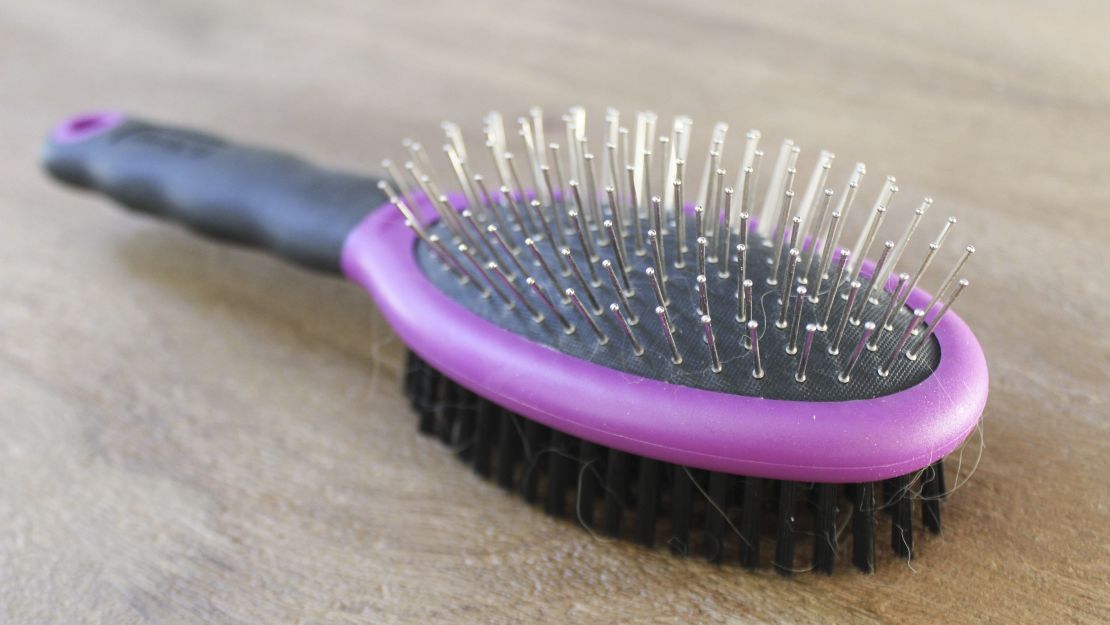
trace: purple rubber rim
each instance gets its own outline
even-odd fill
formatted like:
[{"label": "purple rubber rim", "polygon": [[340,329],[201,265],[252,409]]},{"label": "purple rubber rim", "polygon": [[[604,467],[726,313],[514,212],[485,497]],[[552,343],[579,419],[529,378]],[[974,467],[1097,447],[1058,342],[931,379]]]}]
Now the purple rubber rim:
[{"label": "purple rubber rim", "polygon": [[[473,313],[441,292],[419,269],[413,251],[415,237],[394,208],[387,206],[374,211],[347,236],[342,256],[343,273],[368,290],[395,331],[412,350],[447,377],[483,397],[521,415],[568,434],[623,451],[696,468],[776,479],[838,483],[868,482],[903,475],[922,468],[947,455],[968,437],[980,419],[989,392],[986,360],[972,331],[951,311],[935,332],[943,356],[935,373],[910,389],[874,399],[837,402],[811,402],[752,398],[679,386],[611,369],[558,352],[503,329]],[[916,289],[908,299],[910,307],[926,306],[931,295]],[[434,219],[432,207],[420,205],[424,218]]]},{"label": "purple rubber rim", "polygon": [[96,111],[75,115],[56,125],[51,134],[51,139],[54,143],[66,144],[79,142],[106,131],[119,125],[125,121],[127,115],[118,111]]}]

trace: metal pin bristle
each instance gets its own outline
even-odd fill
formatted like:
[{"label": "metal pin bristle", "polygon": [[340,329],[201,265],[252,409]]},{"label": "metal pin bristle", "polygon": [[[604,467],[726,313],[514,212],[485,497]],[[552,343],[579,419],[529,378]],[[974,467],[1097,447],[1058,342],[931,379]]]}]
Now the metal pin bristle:
[{"label": "metal pin bristle", "polygon": [[608,338],[602,331],[593,317],[580,300],[574,289],[568,288],[565,293],[582,317],[594,332],[598,342],[601,345],[608,343]]},{"label": "metal pin bristle", "polygon": [[[926,197],[887,242],[879,236],[898,188],[892,176],[875,181],[877,196],[863,182],[867,167],[857,162],[832,188],[834,155],[825,149],[804,165],[799,161],[800,147],[787,138],[759,181],[761,133],[748,131],[738,166],[733,170],[725,149],[725,123],[714,125],[707,153],[692,145],[693,121],[681,115],[657,137],[657,115],[641,112],[631,118],[609,108],[600,141],[580,106],[561,116],[560,143],[545,142],[542,110],[510,119],[493,112],[483,119],[483,153],[467,152],[460,126],[446,121],[442,126],[446,140],[435,165],[421,143],[405,140],[405,159],[381,161],[384,180],[377,185],[424,250],[419,262],[439,280],[450,280],[448,291],[479,302],[481,314],[513,316],[512,310],[529,311],[538,331],[556,334],[553,318],[568,336],[582,325],[564,305],[577,309],[602,346],[618,328],[625,334],[635,356],[647,364],[662,345],[639,322],[654,309],[675,366],[683,363],[683,351],[696,354],[700,368],[706,361],[695,345],[704,338],[713,372],[737,359],[732,349],[748,350],[753,378],[792,375],[803,397],[852,381],[867,351],[877,352],[879,378],[887,378],[898,359],[936,361],[940,354],[929,348],[934,331],[968,283],[961,276],[975,248],[967,245],[918,316],[902,312],[919,285],[930,279],[929,270],[958,221],[950,217],[925,249],[919,249],[907,274],[900,264],[933,201]],[[618,337],[612,352],[599,350],[636,371]],[[860,193],[869,194],[865,215],[848,216]],[[809,367],[813,349],[826,350],[831,357]],[[704,388],[730,387],[735,383],[724,375]],[[690,167],[695,154],[705,155],[705,168]],[[922,366],[906,363],[906,372],[917,376]],[[518,122],[506,136],[505,118]],[[763,388],[773,397],[781,385]],[[812,173],[799,179],[799,166]],[[817,332],[828,338],[813,345]],[[522,316],[506,327],[519,328]],[[726,168],[735,173],[726,185]],[[614,317],[604,320],[606,306]]]},{"label": "metal pin bristle", "polygon": [[640,358],[644,353],[644,349],[636,337],[628,321],[622,313],[619,305],[613,302],[609,307],[615,318],[632,345],[634,355]]}]

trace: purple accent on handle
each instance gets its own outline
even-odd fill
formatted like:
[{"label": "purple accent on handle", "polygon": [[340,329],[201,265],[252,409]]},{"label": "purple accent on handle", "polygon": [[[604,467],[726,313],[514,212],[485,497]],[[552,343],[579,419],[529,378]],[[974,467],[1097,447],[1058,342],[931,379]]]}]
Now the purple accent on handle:
[{"label": "purple accent on handle", "polygon": [[123,123],[126,119],[126,114],[116,111],[99,111],[75,115],[59,123],[52,131],[51,140],[56,143],[66,144],[79,142],[106,131]]},{"label": "purple accent on handle", "polygon": [[[873,481],[906,474],[931,464],[957,447],[975,429],[989,394],[986,360],[974,335],[958,316],[950,312],[934,334],[943,353],[937,371],[913,388],[875,399],[840,402],[808,402],[762,399],[694,389],[629,374],[563,354],[494,325],[447,297],[427,279],[414,260],[414,236],[395,209],[387,206],[373,212],[347,237],[342,256],[342,271],[372,294],[380,310],[407,345],[447,377],[505,408],[566,433],[624,451],[674,463],[716,471],[778,479],[844,483]],[[925,306],[931,296],[917,289],[909,297],[909,306]],[[424,203],[418,207],[426,219],[434,219],[433,209]]]}]

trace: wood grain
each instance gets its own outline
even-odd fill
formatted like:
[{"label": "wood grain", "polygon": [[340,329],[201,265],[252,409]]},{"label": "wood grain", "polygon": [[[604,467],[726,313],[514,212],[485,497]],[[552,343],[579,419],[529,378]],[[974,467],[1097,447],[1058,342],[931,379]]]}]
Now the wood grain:
[{"label": "wood grain", "polygon": [[[563,2],[534,6],[511,2],[288,2],[1,0],[0,245],[0,620],[12,623],[383,623],[648,622],[793,623],[1106,622],[1110,617],[1110,510],[1107,384],[1110,374],[1110,285],[1105,278],[1110,206],[1110,49],[1105,2],[882,3]],[[556,111],[573,103],[691,114],[702,139],[714,119],[759,128],[774,142],[789,134],[807,150],[834,148],[840,165],[864,159],[875,177],[896,173],[906,203],[927,193],[937,198],[933,216],[957,215],[958,237],[979,247],[959,311],[977,332],[990,360],[992,393],[984,421],[985,450],[977,473],[950,499],[943,538],[926,541],[913,565],[885,558],[876,576],[748,574],[591,537],[570,522],[550,520],[473,476],[434,442],[417,436],[397,386],[402,349],[373,306],[357,289],[243,250],[225,248],[55,188],[36,168],[36,146],[56,118],[89,107],[112,106],[205,127],[368,170],[407,136],[436,139],[438,121],[449,116],[473,130],[491,107],[513,115],[536,103]]]}]

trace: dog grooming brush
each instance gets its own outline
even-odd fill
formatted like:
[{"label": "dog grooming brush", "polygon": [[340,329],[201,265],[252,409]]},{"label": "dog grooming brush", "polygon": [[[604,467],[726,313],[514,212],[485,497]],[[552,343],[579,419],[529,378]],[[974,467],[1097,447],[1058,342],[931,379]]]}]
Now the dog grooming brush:
[{"label": "dog grooming brush", "polygon": [[[520,118],[511,139],[497,113],[484,119],[482,148],[465,145],[460,127],[445,122],[446,143],[435,159],[420,143],[406,141],[404,160],[383,162],[382,179],[328,171],[279,152],[236,145],[207,134],[152,124],[117,113],[93,113],[63,121],[48,138],[44,158],[47,170],[62,182],[103,192],[130,208],[174,219],[207,235],[254,245],[314,269],[341,274],[365,288],[410,350],[403,381],[421,432],[440,438],[477,472],[556,516],[568,516],[599,532],[754,569],[769,562],[782,574],[811,569],[830,573],[839,558],[868,573],[875,569],[877,540],[905,559],[915,555],[915,525],[938,534],[946,488],[942,461],[976,429],[988,396],[988,372],[980,345],[951,307],[968,283],[962,276],[970,245],[932,296],[920,288],[956,221],[950,218],[923,238],[930,199],[895,209],[896,180],[886,177],[872,206],[858,207],[866,168],[857,163],[841,185],[829,183],[834,154],[820,151],[808,178],[798,176],[799,147],[787,139],[765,160],[757,130],[746,133],[735,169],[725,170],[726,124],[715,125],[703,166],[696,176],[690,167],[692,120],[680,116],[666,132],[650,112],[627,120],[611,109],[590,138],[584,109],[574,108],[546,135],[542,111]],[[891,241],[879,236],[887,212],[904,210],[910,221]],[[851,241],[845,227],[852,211],[865,214],[861,231]]]}]

